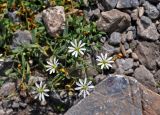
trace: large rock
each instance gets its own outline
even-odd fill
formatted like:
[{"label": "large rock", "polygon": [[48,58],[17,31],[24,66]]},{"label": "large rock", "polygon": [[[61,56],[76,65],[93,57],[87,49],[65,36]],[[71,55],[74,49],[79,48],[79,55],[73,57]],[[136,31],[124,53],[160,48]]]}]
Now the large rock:
[{"label": "large rock", "polygon": [[141,38],[148,41],[155,41],[159,39],[159,35],[160,36],[154,23],[151,22],[150,19],[142,17],[141,20],[137,20],[137,32],[140,37]]},{"label": "large rock", "polygon": [[11,82],[6,82],[8,83],[3,84],[0,90],[0,96],[5,97],[11,95],[11,94],[15,93],[16,90],[15,83]]},{"label": "large rock", "polygon": [[115,7],[120,8],[133,8],[139,6],[140,2],[139,4],[139,0],[118,0],[117,6]]},{"label": "large rock", "polygon": [[30,44],[32,41],[32,37],[31,33],[27,30],[21,31],[22,30],[17,30],[13,35],[13,41],[11,47],[11,49],[14,49],[19,46],[25,44]]},{"label": "large rock", "polygon": [[156,83],[152,73],[146,68],[144,68],[146,67],[142,65],[138,68],[136,68],[134,74],[136,79],[141,83],[146,86],[150,89],[155,90]]},{"label": "large rock", "polygon": [[103,6],[105,10],[110,10],[115,8],[117,4],[118,0],[99,0],[99,3]]},{"label": "large rock", "polygon": [[160,59],[159,55],[160,55],[159,47],[160,45],[157,45],[153,43],[147,42],[139,42],[135,50],[135,51],[139,58],[139,61],[145,66],[147,67],[145,68],[152,70],[156,69],[156,60]]},{"label": "large rock", "polygon": [[155,6],[151,4],[147,1],[143,4],[144,6],[145,12],[148,16],[149,18],[154,19],[158,18],[159,16],[159,12],[156,7],[157,6]]},{"label": "large rock", "polygon": [[96,86],[96,88],[94,92],[89,96],[84,99],[81,100],[81,101],[66,112],[65,115],[160,115],[160,107],[159,109],[160,101],[160,96],[145,87],[136,80],[133,78],[127,77],[120,75],[112,75],[107,79],[106,79]]},{"label": "large rock", "polygon": [[55,6],[57,7],[51,7],[47,9],[42,12],[42,16],[44,23],[46,26],[48,34],[53,37],[57,36],[57,34],[62,33],[60,32],[64,29],[65,19],[64,7],[60,6]]},{"label": "large rock", "polygon": [[104,12],[101,13],[101,18],[96,22],[97,24],[97,28],[102,31],[104,31],[108,33],[111,33],[116,31],[117,32],[122,32],[130,26],[131,19],[129,15],[128,14],[115,9],[112,10]]}]

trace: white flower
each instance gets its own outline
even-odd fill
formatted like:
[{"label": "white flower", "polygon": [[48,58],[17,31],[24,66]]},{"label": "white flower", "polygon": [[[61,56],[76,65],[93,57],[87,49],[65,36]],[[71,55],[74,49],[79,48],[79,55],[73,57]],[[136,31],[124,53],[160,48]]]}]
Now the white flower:
[{"label": "white flower", "polygon": [[86,43],[82,43],[81,39],[78,44],[76,39],[73,41],[75,42],[71,42],[72,47],[67,47],[69,48],[68,52],[71,53],[72,53],[73,56],[77,57],[79,53],[83,55],[84,55],[84,52],[82,52],[86,50],[87,49],[83,48],[85,44]]},{"label": "white flower", "polygon": [[83,95],[84,99],[87,95],[90,95],[89,90],[93,89],[94,87],[92,84],[91,86],[92,82],[92,81],[87,82],[87,78],[85,78],[84,81],[81,79],[79,79],[79,82],[76,82],[76,85],[79,86],[74,89],[76,90],[80,90],[79,96]]},{"label": "white flower", "polygon": [[58,65],[59,64],[57,59],[55,58],[54,58],[53,62],[51,58],[50,61],[47,61],[48,66],[47,64],[46,66],[47,70],[45,71],[49,71],[49,74],[55,73]]},{"label": "white flower", "polygon": [[41,80],[40,84],[35,83],[36,87],[37,88],[34,87],[33,89],[35,90],[31,93],[36,94],[34,98],[35,99],[37,99],[38,97],[39,101],[45,102],[45,96],[49,97],[47,96],[50,96],[46,93],[49,92],[49,89],[46,89],[46,84],[43,85],[42,81]]},{"label": "white flower", "polygon": [[114,62],[113,60],[112,62],[112,57],[107,58],[107,54],[103,55],[101,52],[101,56],[97,56],[97,59],[96,60],[98,61],[98,65],[102,67],[100,68],[103,69],[105,68],[110,69],[108,68],[113,66],[110,64]]}]

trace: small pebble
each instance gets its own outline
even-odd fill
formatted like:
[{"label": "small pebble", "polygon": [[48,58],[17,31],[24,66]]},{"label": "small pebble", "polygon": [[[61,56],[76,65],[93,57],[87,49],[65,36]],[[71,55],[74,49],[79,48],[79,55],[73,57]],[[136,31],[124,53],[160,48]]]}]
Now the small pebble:
[{"label": "small pebble", "polygon": [[19,106],[23,108],[26,108],[27,104],[22,102],[19,102]]},{"label": "small pebble", "polygon": [[11,115],[13,113],[13,109],[8,109],[7,111],[6,109],[6,114],[9,115]]},{"label": "small pebble", "polygon": [[139,7],[138,12],[139,10],[138,14],[139,12],[139,17],[142,17],[144,13],[144,7]]},{"label": "small pebble", "polygon": [[13,102],[12,107],[14,109],[20,108],[19,107],[19,103],[15,102]]},{"label": "small pebble", "polygon": [[138,60],[139,59],[136,53],[132,52],[132,54],[131,55],[134,60]]},{"label": "small pebble", "polygon": [[132,53],[132,49],[128,49],[126,52],[127,54],[131,54]]}]

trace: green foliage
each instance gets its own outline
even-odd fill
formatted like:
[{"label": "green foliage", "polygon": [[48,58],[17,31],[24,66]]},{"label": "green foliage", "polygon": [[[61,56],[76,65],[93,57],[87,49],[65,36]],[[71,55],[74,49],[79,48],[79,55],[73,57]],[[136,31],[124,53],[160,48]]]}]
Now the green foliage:
[{"label": "green foliage", "polygon": [[[73,40],[77,39],[77,41],[83,40],[82,41],[87,44],[85,46],[86,50],[85,54],[92,54],[101,48],[101,44],[99,38],[106,34],[97,30],[95,22],[87,22],[84,17],[85,16],[80,16],[76,14],[67,15],[66,19],[65,30],[55,38],[52,37],[47,34],[45,27],[42,21],[35,20],[35,15],[40,12],[47,7],[57,5],[61,5],[65,7],[66,12],[72,12],[72,10],[81,6],[83,4],[70,0],[49,0],[49,5],[42,0],[1,0],[0,2],[5,6],[0,9],[3,18],[1,18],[0,23],[4,29],[0,35],[0,48],[3,48],[6,55],[11,57],[15,61],[14,66],[5,72],[6,75],[13,79],[20,79],[23,87],[27,84],[30,77],[33,71],[40,68],[41,72],[46,73],[46,69],[45,67],[47,59],[55,57],[60,60],[58,61],[61,63],[57,69],[57,74],[48,75],[47,82],[48,87],[52,90],[67,90],[71,96],[72,93],[73,95],[74,89],[73,87],[79,76],[77,76],[78,71],[85,72],[85,71],[89,65],[84,61],[85,56],[81,56],[77,58],[73,57],[69,52],[68,54],[68,47],[72,44],[70,44]],[[29,30],[32,34],[33,39],[32,44],[23,44],[19,46],[14,49],[11,49],[10,46],[12,40],[12,36],[15,31],[20,29],[23,30]],[[7,17],[5,17],[9,10],[17,11],[17,15],[22,21],[18,23],[14,22]],[[64,111],[63,107],[59,106],[60,111]],[[34,63],[30,63],[31,60]],[[1,81],[0,84],[1,86]]]}]

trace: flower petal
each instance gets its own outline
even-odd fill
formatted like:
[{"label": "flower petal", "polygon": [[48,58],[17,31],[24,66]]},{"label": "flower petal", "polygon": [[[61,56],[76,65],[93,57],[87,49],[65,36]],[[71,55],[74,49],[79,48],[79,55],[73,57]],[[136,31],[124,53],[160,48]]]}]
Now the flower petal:
[{"label": "flower petal", "polygon": [[86,76],[84,80],[84,85],[86,85],[87,81],[87,80]]},{"label": "flower petal", "polygon": [[82,79],[79,79],[79,83],[83,86],[84,85]]},{"label": "flower petal", "polygon": [[83,88],[81,87],[76,87],[75,90],[79,90]]},{"label": "flower petal", "polygon": [[81,96],[83,94],[84,90],[81,90],[78,96]]},{"label": "flower petal", "polygon": [[96,87],[92,85],[91,85],[87,87],[90,89],[92,89]]},{"label": "flower petal", "polygon": [[37,81],[35,84],[37,88],[41,88],[40,87],[37,83]]}]

